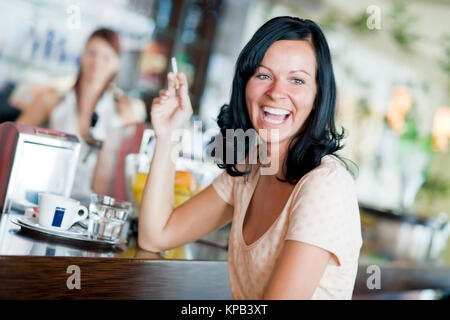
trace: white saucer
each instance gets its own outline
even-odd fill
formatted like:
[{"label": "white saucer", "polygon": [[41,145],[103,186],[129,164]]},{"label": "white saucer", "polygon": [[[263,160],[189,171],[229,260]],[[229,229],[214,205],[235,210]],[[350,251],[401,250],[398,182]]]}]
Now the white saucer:
[{"label": "white saucer", "polygon": [[20,226],[22,228],[40,232],[45,234],[62,238],[84,241],[98,244],[109,245],[121,244],[127,242],[123,239],[104,239],[96,238],[98,239],[91,238],[86,230],[79,228],[81,230],[78,231],[72,227],[72,230],[63,230],[50,227],[45,227],[38,224],[37,219],[27,218],[29,217],[23,217],[11,216],[10,221],[15,224]]},{"label": "white saucer", "polygon": [[26,217],[16,217],[17,220],[22,224],[24,224],[31,228],[38,230],[45,233],[49,233],[61,235],[72,236],[79,236],[84,234],[88,235],[87,234],[86,232],[81,232],[66,230],[64,230],[60,228],[52,227],[48,227],[40,225],[37,221],[37,219],[34,219]]}]

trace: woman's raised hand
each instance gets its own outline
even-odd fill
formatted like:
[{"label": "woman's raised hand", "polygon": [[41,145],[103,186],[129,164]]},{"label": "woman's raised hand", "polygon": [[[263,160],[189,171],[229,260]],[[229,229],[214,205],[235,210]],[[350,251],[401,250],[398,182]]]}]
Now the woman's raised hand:
[{"label": "woman's raised hand", "polygon": [[[190,118],[193,112],[188,92],[188,86],[185,74],[180,72],[176,77],[174,73],[170,72],[167,76],[168,80],[168,88],[160,90],[159,96],[153,100],[151,108],[151,120],[153,129],[157,138],[170,138],[172,133],[177,129],[183,128]],[[177,79],[179,84],[178,94],[177,95],[176,83]]]}]

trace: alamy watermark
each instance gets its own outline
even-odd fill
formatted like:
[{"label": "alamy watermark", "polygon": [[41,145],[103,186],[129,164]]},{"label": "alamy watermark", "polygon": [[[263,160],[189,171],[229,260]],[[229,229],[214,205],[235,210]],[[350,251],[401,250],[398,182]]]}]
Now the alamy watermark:
[{"label": "alamy watermark", "polygon": [[77,30],[81,28],[81,9],[78,5],[74,4],[71,4],[66,8],[66,12],[68,15],[66,22],[66,27],[70,30]]},{"label": "alamy watermark", "polygon": [[367,267],[366,273],[371,275],[367,278],[366,285],[369,290],[373,290],[375,289],[380,290],[381,288],[381,270],[379,266],[377,265],[371,265]]},{"label": "alamy watermark", "polygon": [[[225,129],[225,138],[222,133],[216,134],[217,130],[209,129],[204,132],[202,130],[202,120],[194,122],[193,126],[194,130],[188,128],[175,130],[172,134],[171,141],[177,144],[184,141],[210,141],[204,150],[203,145],[193,144],[188,143],[192,156],[196,159],[201,159],[208,158],[213,159],[218,164],[225,164],[246,165],[261,164],[260,175],[273,175],[277,173],[279,168],[279,152],[278,148],[270,148],[269,143],[260,137],[270,137],[270,141],[279,141],[279,129],[261,129],[257,131],[252,128],[247,130],[239,129]],[[179,156],[179,150],[175,147],[172,153],[172,160],[174,164]]]},{"label": "alamy watermark", "polygon": [[67,267],[66,273],[71,274],[67,279],[66,281],[66,285],[69,290],[71,290],[75,289],[80,290],[81,288],[81,270],[79,266],[75,265],[71,265]]},{"label": "alamy watermark", "polygon": [[381,9],[379,6],[375,5],[371,5],[367,7],[366,12],[369,15],[366,21],[366,25],[369,30],[380,30],[381,28]]}]

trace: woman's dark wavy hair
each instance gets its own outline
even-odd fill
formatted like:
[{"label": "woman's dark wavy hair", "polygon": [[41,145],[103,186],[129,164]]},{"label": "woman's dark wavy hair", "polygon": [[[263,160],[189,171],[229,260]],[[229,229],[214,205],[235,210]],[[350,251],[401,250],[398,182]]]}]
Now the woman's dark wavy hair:
[{"label": "woman's dark wavy hair", "polygon": [[[336,87],[330,53],[326,39],[319,26],[311,20],[293,17],[284,16],[271,19],[260,27],[243,49],[238,58],[232,88],[230,103],[222,106],[217,121],[226,146],[226,129],[240,129],[247,130],[253,128],[246,105],[245,96],[245,88],[250,77],[254,75],[256,69],[260,64],[268,48],[275,42],[281,40],[309,40],[314,49],[317,63],[316,78],[317,91],[312,111],[302,127],[291,139],[289,143],[287,158],[283,164],[284,179],[280,180],[294,185],[307,173],[319,165],[323,156],[334,153],[344,147],[341,143],[344,136],[344,129],[339,134],[335,127],[334,119],[336,100]],[[219,167],[225,169],[230,176],[245,176],[249,171],[240,172],[235,164],[228,164],[223,160]],[[246,140],[245,151],[247,157],[250,145]]]}]

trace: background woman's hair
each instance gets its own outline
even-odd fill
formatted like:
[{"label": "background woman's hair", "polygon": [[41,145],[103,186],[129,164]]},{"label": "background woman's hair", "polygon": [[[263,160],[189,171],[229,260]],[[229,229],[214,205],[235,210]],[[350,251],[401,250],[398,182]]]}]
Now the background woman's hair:
[{"label": "background woman's hair", "polygon": [[[240,129],[247,130],[253,128],[246,105],[245,96],[245,91],[248,80],[255,72],[269,47],[278,40],[308,40],[314,48],[317,65],[316,76],[317,91],[312,111],[302,127],[291,139],[289,143],[288,154],[283,166],[284,177],[281,181],[295,184],[307,173],[319,165],[323,156],[334,153],[343,147],[342,142],[344,135],[344,129],[339,134],[335,127],[334,119],[336,100],[336,86],[329,48],[326,39],[319,26],[311,20],[305,20],[294,17],[283,16],[271,19],[258,29],[251,39],[242,50],[238,58],[233,82],[230,103],[222,106],[217,120],[223,139],[223,145],[227,146],[225,129]],[[227,163],[223,160],[219,167],[224,168],[230,176],[241,176],[249,173],[249,171],[239,171],[236,165]],[[245,140],[245,155],[248,155],[250,144]],[[226,156],[226,150],[222,150],[224,160]]]},{"label": "background woman's hair", "polygon": [[116,32],[111,29],[107,28],[101,28],[96,30],[92,33],[88,39],[88,43],[91,39],[96,38],[100,38],[106,41],[114,50],[117,55],[121,54],[120,53],[120,43],[119,36]]},{"label": "background woman's hair", "polygon": [[[101,28],[94,31],[89,37],[86,43],[86,47],[91,40],[95,38],[99,38],[107,42],[118,56],[120,55],[120,41],[119,36],[114,30],[107,28]],[[74,88],[77,99],[77,101],[79,100],[80,90],[80,83],[82,75],[81,63],[76,80],[73,88]],[[105,90],[109,87],[111,83],[115,78],[116,74],[114,74],[105,84],[99,98],[101,97]]]}]

